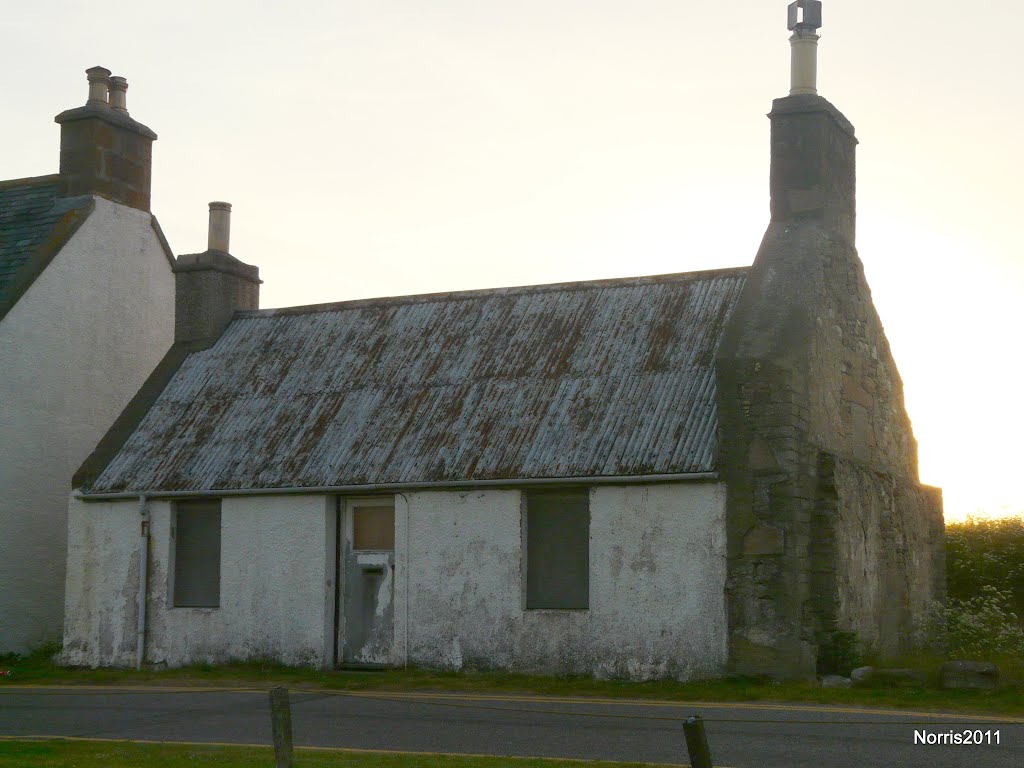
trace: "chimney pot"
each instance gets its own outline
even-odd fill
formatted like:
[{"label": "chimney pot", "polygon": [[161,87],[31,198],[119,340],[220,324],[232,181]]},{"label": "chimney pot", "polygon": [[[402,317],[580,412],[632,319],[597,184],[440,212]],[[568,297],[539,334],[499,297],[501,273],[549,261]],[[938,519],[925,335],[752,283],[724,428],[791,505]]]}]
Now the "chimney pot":
[{"label": "chimney pot", "polygon": [[128,86],[126,78],[118,76],[110,77],[109,90],[109,106],[113,109],[126,114],[128,113],[126,106],[126,93]]},{"label": "chimney pot", "polygon": [[110,70],[100,66],[96,66],[86,70],[87,78],[89,85],[87,105],[108,105],[108,90],[110,86]]},{"label": "chimney pot", "polygon": [[208,250],[229,253],[231,204],[226,202],[214,201],[209,203],[209,217]]},{"label": "chimney pot", "polygon": [[790,95],[817,95],[817,48],[819,37],[813,30],[796,29],[790,39],[791,49],[791,82]]},{"label": "chimney pot", "polygon": [[819,38],[817,31],[822,25],[822,4],[820,0],[796,0],[789,5],[787,26],[793,34],[790,38],[791,50],[791,96],[817,94],[817,46]]}]

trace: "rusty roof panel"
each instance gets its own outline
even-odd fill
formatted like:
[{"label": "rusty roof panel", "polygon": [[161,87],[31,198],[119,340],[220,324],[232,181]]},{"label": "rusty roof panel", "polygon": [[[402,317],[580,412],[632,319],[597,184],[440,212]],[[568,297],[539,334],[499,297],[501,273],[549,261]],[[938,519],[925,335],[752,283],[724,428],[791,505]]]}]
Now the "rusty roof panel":
[{"label": "rusty roof panel", "polygon": [[714,470],[716,430],[714,356],[726,320],[740,295],[745,268],[654,277],[351,302],[313,307],[239,313],[213,348],[189,356],[139,425],[87,492],[188,491],[496,479],[571,477],[700,472]]}]

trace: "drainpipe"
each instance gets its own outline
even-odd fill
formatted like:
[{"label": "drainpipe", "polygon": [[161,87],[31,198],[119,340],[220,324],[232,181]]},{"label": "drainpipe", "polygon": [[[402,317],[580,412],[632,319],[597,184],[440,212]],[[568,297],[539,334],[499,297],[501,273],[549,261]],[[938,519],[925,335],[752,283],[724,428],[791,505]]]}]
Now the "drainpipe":
[{"label": "drainpipe", "polygon": [[149,507],[147,497],[143,495],[139,497],[138,507],[141,520],[140,529],[139,551],[140,555],[140,574],[137,601],[138,614],[137,633],[136,669],[141,670],[145,654],[145,641],[148,571],[150,519]]},{"label": "drainpipe", "polygon": [[411,507],[408,497],[402,493],[398,493],[405,500],[405,556],[405,604],[404,608],[405,616],[405,654],[404,665],[406,669],[409,667],[410,651],[409,643],[410,635],[409,617],[411,597],[410,590],[411,557],[410,538],[410,523]]},{"label": "drainpipe", "polygon": [[395,496],[401,496],[405,504],[404,538],[405,542],[405,573],[404,577],[405,585],[404,614],[405,618],[404,625],[404,667],[408,669],[410,656],[409,641],[410,634],[409,623],[410,585],[411,558],[410,549],[410,506],[408,497],[404,493],[396,491]]}]

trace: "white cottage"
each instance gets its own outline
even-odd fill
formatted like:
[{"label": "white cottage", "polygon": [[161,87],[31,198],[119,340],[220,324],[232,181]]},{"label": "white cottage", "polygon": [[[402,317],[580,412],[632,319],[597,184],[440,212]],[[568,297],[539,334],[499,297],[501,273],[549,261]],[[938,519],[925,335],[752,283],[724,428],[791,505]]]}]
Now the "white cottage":
[{"label": "white cottage", "polygon": [[58,641],[62,629],[67,500],[71,477],[172,344],[174,327],[173,256],[150,209],[151,146],[156,134],[130,117],[125,106],[126,81],[99,67],[88,70],[90,89],[87,105],[56,116],[62,130],[59,174],[0,182],[0,524],[0,653],[24,652],[45,641]]},{"label": "white cottage", "polygon": [[65,661],[87,665],[179,664],[259,657],[322,666],[371,664],[686,678],[731,671],[803,678],[815,675],[831,644],[848,633],[883,653],[911,650],[920,643],[930,601],[943,595],[941,496],[918,482],[916,442],[903,403],[902,386],[855,249],[854,126],[814,89],[813,66],[821,3],[798,0],[790,17],[794,55],[792,94],[774,101],[771,115],[771,220],[753,266],[704,272],[358,301],[259,311],[256,270],[229,256],[227,239],[212,235],[210,251],[178,259],[176,342],[170,352],[76,476],[69,509]]},{"label": "white cottage", "polygon": [[66,658],[73,663],[135,663],[138,608],[124,590],[140,571],[139,519],[150,524],[145,659],[170,664],[268,655],[295,663],[419,664],[460,669],[463,665],[640,675],[690,675],[720,671],[725,659],[725,494],[713,471],[715,433],[713,359],[721,328],[743,286],[745,269],[717,272],[373,300],[280,310],[239,310],[213,345],[184,357],[134,429],[71,505]]}]

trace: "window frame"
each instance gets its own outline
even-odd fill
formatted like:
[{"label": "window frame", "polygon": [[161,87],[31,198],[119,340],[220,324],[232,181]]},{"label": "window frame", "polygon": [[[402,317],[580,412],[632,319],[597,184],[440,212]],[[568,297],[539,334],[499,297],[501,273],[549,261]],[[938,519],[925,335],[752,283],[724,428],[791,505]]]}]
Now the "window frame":
[{"label": "window frame", "polygon": [[[222,499],[214,497],[205,498],[174,499],[170,506],[170,525],[168,569],[168,607],[174,609],[208,611],[220,609],[222,603],[223,563],[223,506]],[[216,604],[179,603],[178,587],[180,583],[178,579],[180,566],[179,558],[180,524],[180,513],[193,505],[216,505],[217,527],[218,531],[216,573]]]},{"label": "window frame", "polygon": [[[560,486],[556,488],[548,487],[531,488],[521,492],[521,577],[522,589],[521,602],[523,611],[533,613],[578,613],[590,611],[592,603],[591,589],[592,579],[592,505],[593,489],[587,486]],[[536,605],[531,604],[530,585],[530,536],[529,525],[531,497],[578,493],[583,497],[586,509],[586,572],[585,604],[568,607],[564,606]]]},{"label": "window frame", "polygon": [[[375,496],[371,497],[354,497],[346,500],[346,505],[348,512],[348,522],[347,531],[350,548],[353,553],[364,552],[394,552],[397,545],[397,510],[394,496]],[[376,548],[356,547],[356,510],[361,509],[379,509],[391,509],[391,547]]]}]

